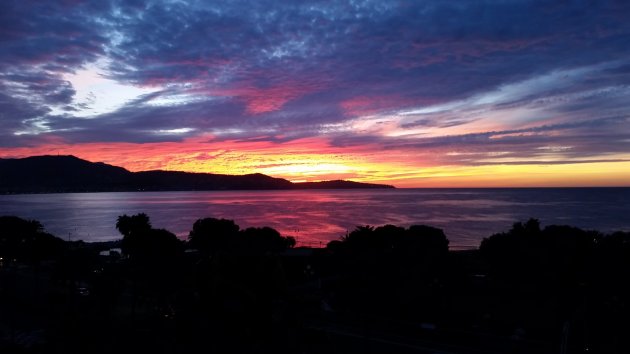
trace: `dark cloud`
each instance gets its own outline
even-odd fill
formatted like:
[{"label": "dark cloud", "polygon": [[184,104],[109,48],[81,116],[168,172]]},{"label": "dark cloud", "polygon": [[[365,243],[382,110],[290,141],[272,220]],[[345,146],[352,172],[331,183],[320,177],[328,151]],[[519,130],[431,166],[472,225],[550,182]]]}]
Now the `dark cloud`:
[{"label": "dark cloud", "polygon": [[55,1],[39,2],[8,0],[0,2],[0,21],[3,25],[0,29],[0,40],[3,44],[0,48],[0,66],[3,70],[10,67],[18,67],[40,65],[44,65],[68,71],[75,70],[76,66],[92,60],[103,53],[106,37],[101,33],[102,27],[98,25],[97,20],[88,13],[72,10]]}]

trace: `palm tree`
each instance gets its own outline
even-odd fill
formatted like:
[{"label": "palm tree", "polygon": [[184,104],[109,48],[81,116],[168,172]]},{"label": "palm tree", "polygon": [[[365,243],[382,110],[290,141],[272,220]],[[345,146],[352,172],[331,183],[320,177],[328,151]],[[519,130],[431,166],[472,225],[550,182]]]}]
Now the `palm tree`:
[{"label": "palm tree", "polygon": [[143,239],[152,229],[149,217],[143,213],[130,216],[125,214],[118,217],[116,227],[123,236],[122,249],[123,253],[130,255],[133,253],[137,253],[142,247]]},{"label": "palm tree", "polygon": [[130,216],[125,214],[118,217],[116,227],[120,233],[124,236],[130,236],[139,232],[147,231],[151,229],[151,225],[149,217],[145,213],[142,213]]}]

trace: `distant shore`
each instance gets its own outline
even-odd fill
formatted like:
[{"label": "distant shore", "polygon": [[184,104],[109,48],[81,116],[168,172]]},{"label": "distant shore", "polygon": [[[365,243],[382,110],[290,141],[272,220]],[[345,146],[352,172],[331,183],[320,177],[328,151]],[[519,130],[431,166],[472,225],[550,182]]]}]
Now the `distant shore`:
[{"label": "distant shore", "polygon": [[382,184],[363,183],[351,181],[339,180],[294,183],[285,179],[273,177],[258,173],[242,175],[233,175],[156,170],[152,171],[131,172],[123,168],[99,162],[91,162],[72,156],[46,156],[35,156],[19,159],[0,159],[0,193],[9,194],[101,192],[166,191],[202,191],[225,190],[287,190],[310,189],[353,189],[394,188],[394,186]]}]

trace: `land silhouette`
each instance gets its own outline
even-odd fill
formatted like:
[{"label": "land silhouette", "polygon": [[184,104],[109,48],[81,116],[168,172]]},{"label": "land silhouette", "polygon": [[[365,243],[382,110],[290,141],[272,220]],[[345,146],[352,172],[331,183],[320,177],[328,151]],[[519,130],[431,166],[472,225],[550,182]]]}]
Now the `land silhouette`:
[{"label": "land silhouette", "polygon": [[114,221],[122,240],[105,243],[68,242],[49,234],[39,222],[11,216],[0,217],[0,353],[127,353],[146,352],[173,353],[198,351],[228,353],[551,353],[630,353],[628,314],[630,310],[630,232],[617,232],[606,235],[569,226],[541,226],[536,218],[514,224],[510,230],[484,238],[477,250],[449,251],[447,237],[441,229],[423,225],[402,226],[360,226],[322,248],[295,248],[295,240],[267,227],[241,229],[233,220],[206,218],[195,221],[185,241],[166,230],[153,228],[148,214],[121,215]]},{"label": "land silhouette", "polygon": [[275,190],[298,189],[344,189],[367,188],[395,188],[389,185],[364,183],[342,180],[315,182],[294,183],[282,178],[276,178],[261,174],[233,175],[171,171],[151,171],[131,172],[123,168],[106,164],[101,162],[95,163],[80,159],[74,156],[33,156],[20,159],[0,159],[0,193],[39,193],[84,192],[143,191],[180,191],[203,190]]}]

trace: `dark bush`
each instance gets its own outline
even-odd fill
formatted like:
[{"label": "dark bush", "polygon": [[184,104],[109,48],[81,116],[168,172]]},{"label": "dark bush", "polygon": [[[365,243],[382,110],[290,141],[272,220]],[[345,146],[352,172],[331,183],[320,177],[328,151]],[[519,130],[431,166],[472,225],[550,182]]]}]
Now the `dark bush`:
[{"label": "dark bush", "polygon": [[7,259],[13,259],[30,262],[35,261],[40,261],[45,259],[59,256],[63,251],[65,247],[65,243],[63,240],[45,232],[42,225],[38,221],[32,220],[27,220],[14,216],[2,216],[0,219],[0,257]]}]

